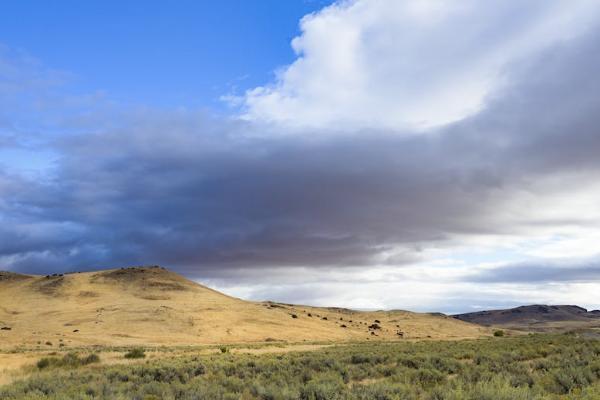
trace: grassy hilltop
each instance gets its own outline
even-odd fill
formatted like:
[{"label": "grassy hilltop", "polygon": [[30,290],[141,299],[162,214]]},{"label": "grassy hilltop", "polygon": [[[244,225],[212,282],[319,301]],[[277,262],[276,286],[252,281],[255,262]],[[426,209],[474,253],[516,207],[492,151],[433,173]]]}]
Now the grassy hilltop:
[{"label": "grassy hilltop", "polygon": [[490,329],[446,316],[400,311],[361,312],[353,310],[246,301],[225,295],[161,267],[132,267],[81,273],[55,274],[50,276],[28,275],[0,272],[0,348],[23,346],[30,348],[46,348],[45,343],[49,341],[56,346],[59,339],[65,347],[102,345],[109,346],[225,344],[276,341],[298,342],[311,341],[399,340],[423,338],[444,339],[476,338],[490,334]]}]

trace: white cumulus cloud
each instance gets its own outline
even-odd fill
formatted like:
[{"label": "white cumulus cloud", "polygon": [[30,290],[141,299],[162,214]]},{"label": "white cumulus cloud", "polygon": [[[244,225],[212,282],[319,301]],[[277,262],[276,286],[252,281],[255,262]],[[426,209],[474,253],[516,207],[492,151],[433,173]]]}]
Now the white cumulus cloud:
[{"label": "white cumulus cloud", "polygon": [[338,130],[363,129],[423,130],[459,120],[480,110],[489,96],[503,84],[505,70],[514,62],[560,42],[581,34],[598,15],[598,3],[593,1],[534,0],[525,2],[514,0],[479,1],[475,0],[356,0],[339,2],[301,20],[301,35],[291,41],[297,58],[292,64],[280,70],[274,82],[248,91],[242,100],[244,118],[264,122],[274,122],[289,128],[329,128]]}]

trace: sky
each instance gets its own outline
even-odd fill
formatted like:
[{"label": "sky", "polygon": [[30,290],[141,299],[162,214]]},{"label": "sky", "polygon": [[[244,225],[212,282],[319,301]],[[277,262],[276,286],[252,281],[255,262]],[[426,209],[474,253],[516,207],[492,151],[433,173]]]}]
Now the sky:
[{"label": "sky", "polygon": [[6,4],[0,18],[0,269],[37,274],[137,265],[161,265],[224,292],[241,298],[367,309],[402,309],[452,313],[536,303],[580,305],[591,309],[600,308],[600,118],[600,4],[590,0],[490,0],[341,0],[269,0],[202,2],[44,2],[31,0]]}]

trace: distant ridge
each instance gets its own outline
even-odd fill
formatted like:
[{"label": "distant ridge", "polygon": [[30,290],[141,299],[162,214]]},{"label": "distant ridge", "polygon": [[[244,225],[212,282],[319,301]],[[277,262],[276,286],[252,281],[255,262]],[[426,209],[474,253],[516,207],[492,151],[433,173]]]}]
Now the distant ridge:
[{"label": "distant ridge", "polygon": [[270,302],[255,302],[238,299],[201,285],[165,268],[155,266],[151,267],[132,267],[86,272],[75,272],[47,275],[25,275],[0,271],[0,347],[26,346],[43,348],[102,345],[179,345],[232,343],[326,341],[331,342],[377,340],[478,338],[489,334],[489,329],[444,316],[398,311],[384,311],[366,312],[337,308],[322,308]]},{"label": "distant ridge", "polygon": [[583,328],[600,328],[600,310],[589,311],[585,308],[574,305],[527,305],[509,309],[491,310],[482,311],[453,315],[454,318],[464,321],[486,326],[501,326],[514,329],[536,330],[541,331],[561,330]]}]

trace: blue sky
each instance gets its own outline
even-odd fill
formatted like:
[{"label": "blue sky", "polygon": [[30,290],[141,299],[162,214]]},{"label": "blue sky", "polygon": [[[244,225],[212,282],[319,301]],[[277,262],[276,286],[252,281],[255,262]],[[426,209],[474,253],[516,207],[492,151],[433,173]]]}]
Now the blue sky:
[{"label": "blue sky", "polygon": [[159,264],[238,297],[320,305],[456,312],[531,303],[572,303],[599,309],[600,273],[600,135],[599,131],[600,5],[595,0],[489,0],[351,0],[335,2],[288,0],[225,1],[207,2],[20,1],[4,4],[0,21],[0,269],[31,273]]},{"label": "blue sky", "polygon": [[213,109],[223,107],[220,97],[230,92],[238,93],[272,80],[274,70],[291,62],[295,57],[290,45],[291,38],[299,34],[298,24],[302,16],[320,9],[332,1],[319,0],[203,1],[152,2],[142,1],[106,1],[98,2],[64,1],[54,2],[25,0],[5,3],[0,18],[0,42],[23,51],[40,60],[46,67],[70,72],[72,89],[87,92],[108,91],[114,101],[172,107],[209,107]]}]

